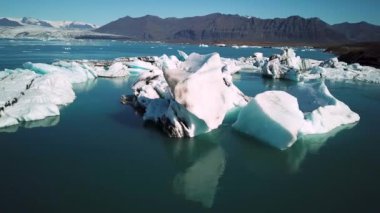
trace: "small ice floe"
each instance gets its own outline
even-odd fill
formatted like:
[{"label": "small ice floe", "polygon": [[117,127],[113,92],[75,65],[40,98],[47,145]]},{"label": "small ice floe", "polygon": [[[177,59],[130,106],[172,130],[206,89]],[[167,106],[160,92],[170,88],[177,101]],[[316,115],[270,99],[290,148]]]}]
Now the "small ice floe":
[{"label": "small ice floe", "polygon": [[316,87],[315,90],[318,97],[316,97],[320,102],[324,104],[311,112],[302,112],[299,107],[297,98],[283,91],[269,91],[258,94],[241,110],[237,120],[233,125],[236,130],[252,136],[267,144],[282,150],[287,148],[293,145],[299,137],[308,135],[323,134],[327,133],[340,126],[354,123],[360,120],[359,115],[351,110],[347,105],[333,97],[322,80]]}]

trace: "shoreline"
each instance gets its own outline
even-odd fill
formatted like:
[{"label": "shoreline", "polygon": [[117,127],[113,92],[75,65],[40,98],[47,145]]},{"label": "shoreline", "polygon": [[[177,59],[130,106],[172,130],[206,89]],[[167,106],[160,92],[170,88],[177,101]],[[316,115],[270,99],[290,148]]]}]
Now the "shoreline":
[{"label": "shoreline", "polygon": [[326,48],[325,52],[328,52],[337,55],[339,60],[350,64],[354,63],[358,63],[362,65],[370,66],[380,68],[380,42],[363,42],[359,43],[352,43],[340,45],[331,46]]}]

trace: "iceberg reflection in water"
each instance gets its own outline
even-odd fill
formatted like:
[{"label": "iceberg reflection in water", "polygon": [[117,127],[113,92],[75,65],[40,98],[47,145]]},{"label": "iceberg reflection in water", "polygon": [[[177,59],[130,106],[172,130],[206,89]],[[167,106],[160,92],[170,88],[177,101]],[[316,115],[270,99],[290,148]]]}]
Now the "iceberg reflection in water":
[{"label": "iceberg reflection in water", "polygon": [[302,164],[308,154],[316,154],[327,141],[344,131],[353,128],[357,123],[341,126],[326,134],[312,135],[304,136],[298,139],[294,146],[287,150],[283,151],[275,150],[270,147],[254,141],[249,137],[235,131],[231,127],[226,127],[198,137],[167,144],[169,152],[180,171],[173,177],[173,189],[174,193],[187,200],[200,204],[204,207],[209,208],[213,206],[216,199],[221,178],[225,172],[227,164],[225,151],[221,145],[231,143],[239,146],[238,150],[242,153],[242,157],[246,168],[256,176],[262,177],[268,179],[284,177],[284,175],[292,175],[297,174]]},{"label": "iceberg reflection in water", "polygon": [[19,127],[29,128],[48,127],[56,126],[59,122],[60,120],[60,116],[51,116],[53,117],[48,117],[42,120],[30,121],[7,127],[3,128],[0,128],[0,132],[2,132],[13,133],[18,131]]},{"label": "iceberg reflection in water", "polygon": [[181,141],[178,143],[169,144],[169,148],[178,167],[180,172],[176,174],[173,180],[173,189],[174,193],[179,195],[187,200],[196,202],[207,208],[212,208],[220,180],[225,170],[226,160],[225,153],[221,146],[217,143],[214,143],[219,139],[211,138],[215,135],[211,133],[212,134],[197,137],[198,140],[190,139],[187,141]]},{"label": "iceberg reflection in water", "polygon": [[253,144],[253,141],[241,141],[243,153],[246,159],[247,165],[251,171],[260,176],[267,177],[276,177],[277,174],[290,174],[298,172],[303,162],[308,154],[316,154],[327,141],[343,131],[353,128],[358,123],[354,123],[338,127],[331,131],[325,134],[311,135],[307,135],[300,138],[298,140],[290,149],[283,151],[275,150],[258,142]]}]

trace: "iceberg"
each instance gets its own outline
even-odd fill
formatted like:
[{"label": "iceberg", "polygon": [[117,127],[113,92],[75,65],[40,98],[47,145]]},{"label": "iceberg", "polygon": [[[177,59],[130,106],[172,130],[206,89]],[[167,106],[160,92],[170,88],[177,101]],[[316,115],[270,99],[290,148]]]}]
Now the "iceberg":
[{"label": "iceberg", "polygon": [[144,108],[146,112],[143,119],[155,121],[160,125],[169,136],[178,137],[191,137],[211,131],[221,125],[227,113],[236,108],[241,107],[247,104],[248,99],[232,82],[230,76],[226,70],[225,74],[222,70],[226,66],[218,54],[200,55],[192,52],[184,62],[167,57],[163,57],[161,62],[163,70],[153,70],[141,74],[139,78],[133,87],[137,105]]},{"label": "iceberg", "polygon": [[70,81],[62,75],[58,73],[51,73],[44,75],[37,74],[31,71],[25,70],[16,70],[14,71],[7,71],[8,75],[0,80],[1,85],[0,106],[0,128],[15,125],[22,122],[40,120],[52,116],[56,116],[60,114],[58,105],[66,105],[72,102],[75,98]]},{"label": "iceberg", "polygon": [[259,94],[244,107],[241,111],[236,122],[233,125],[234,128],[246,134],[251,135],[262,141],[266,142],[270,145],[280,149],[284,149],[290,147],[297,139],[298,132],[303,123],[303,114],[299,108],[297,99],[288,93],[281,91],[267,91]]},{"label": "iceberg", "polygon": [[125,65],[121,62],[115,62],[107,69],[105,69],[102,67],[95,69],[95,72],[98,77],[104,77],[111,78],[124,77],[129,75],[130,73],[127,66]]},{"label": "iceberg", "polygon": [[233,125],[236,130],[252,136],[268,144],[281,150],[285,149],[293,145],[297,138],[301,136],[327,133],[340,126],[354,123],[360,120],[359,115],[354,112],[345,104],[333,97],[322,80],[317,89],[318,102],[325,104],[310,112],[303,113],[300,109],[296,98],[286,92],[280,91],[269,91],[259,94],[242,109],[237,120]]},{"label": "iceberg", "polygon": [[65,76],[69,79],[71,83],[82,83],[87,81],[92,80],[98,77],[112,78],[123,77],[130,75],[131,69],[126,65],[128,64],[117,60],[109,62],[79,60],[77,61],[57,61],[52,64],[34,63],[28,62],[23,65],[25,69],[28,69],[43,75],[49,73],[60,73]]},{"label": "iceberg", "polygon": [[126,62],[126,65],[131,68],[139,69],[143,70],[142,71],[155,69],[156,67],[154,66],[150,63],[137,59],[138,60],[134,60],[130,62]]},{"label": "iceberg", "polygon": [[80,61],[57,61],[52,64],[34,63],[28,62],[23,65],[25,69],[5,70],[0,72],[0,128],[19,124],[31,121],[44,119],[48,117],[60,115],[59,106],[66,105],[73,102],[76,97],[71,84],[85,83],[93,80],[98,77],[121,77],[129,75],[129,68],[122,62],[117,60],[106,63],[82,60]]},{"label": "iceberg", "polygon": [[199,44],[199,47],[209,47],[209,45],[205,44]]},{"label": "iceberg", "polygon": [[319,98],[323,100],[327,105],[319,107],[315,110],[310,113],[305,113],[305,120],[299,133],[303,135],[316,134],[322,134],[327,133],[332,130],[342,125],[351,124],[361,120],[358,114],[354,112],[344,103],[335,98],[329,91],[326,85],[322,82],[317,89],[318,94],[320,94]]},{"label": "iceberg", "polygon": [[324,77],[326,80],[342,81],[365,82],[370,83],[380,83],[380,69],[367,66],[362,66],[357,63],[353,64],[349,64],[340,61],[336,58],[332,58],[325,61],[321,61],[301,58],[297,56],[292,48],[282,48],[283,52],[281,55],[272,55],[270,58],[264,57],[262,53],[255,53],[250,57],[243,57],[236,60],[234,59],[229,59],[242,69],[250,70],[254,72],[260,73],[265,77],[276,79],[285,79],[298,82],[301,81],[307,81]]},{"label": "iceberg", "polygon": [[[303,80],[303,73],[311,69],[315,66],[315,61],[308,59],[302,59],[298,56],[297,56],[292,48],[285,48],[282,55],[274,55],[263,63],[255,64],[262,67],[262,75],[268,77],[275,79],[286,79],[299,82]],[[260,55],[259,56],[260,59]]]},{"label": "iceberg", "polygon": [[81,83],[91,79],[93,79],[97,77],[96,73],[87,66],[83,66],[82,64],[75,62],[59,61],[52,64],[34,63],[28,62],[24,64],[24,68],[27,69],[31,70],[37,73],[42,75],[50,73],[59,73],[63,75],[68,79],[69,79],[71,83]]}]

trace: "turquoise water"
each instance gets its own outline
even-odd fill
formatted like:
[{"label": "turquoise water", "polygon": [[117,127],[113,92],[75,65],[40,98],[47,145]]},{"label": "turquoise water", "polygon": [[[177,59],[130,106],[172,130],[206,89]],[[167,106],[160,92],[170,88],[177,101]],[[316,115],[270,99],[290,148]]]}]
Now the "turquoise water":
[{"label": "turquoise water", "polygon": [[[0,212],[215,212],[378,212],[380,165],[379,122],[380,86],[371,84],[362,84],[327,82],[330,92],[348,105],[362,117],[359,123],[335,130],[329,134],[300,140],[291,148],[285,151],[279,151],[260,143],[233,130],[228,124],[210,133],[191,139],[169,139],[154,125],[143,123],[140,114],[130,107],[119,104],[120,95],[131,93],[130,85],[135,81],[131,78],[115,79],[100,79],[75,86],[77,98],[74,103],[62,108],[60,117],[24,124],[24,127],[3,129],[0,135]],[[1,40],[0,45],[0,67],[18,67],[26,61],[47,62],[67,58],[91,58],[106,59],[120,56],[174,54],[180,45],[141,43],[129,43],[105,41],[75,43],[70,45],[60,42],[39,42],[33,41],[13,42]],[[294,82],[264,80],[255,74],[242,73],[234,77],[235,83],[244,93],[251,96],[269,89],[285,90],[299,97],[302,110],[309,110],[315,107],[306,93]],[[204,53],[218,51],[223,56],[234,57],[247,56],[256,51],[264,51],[268,54],[277,49],[262,49],[202,48],[183,44],[185,52],[195,51]],[[320,52],[300,53],[313,54],[319,59],[331,57]],[[21,52],[38,45],[39,52]],[[71,47],[70,53],[61,53],[67,46]]]}]

